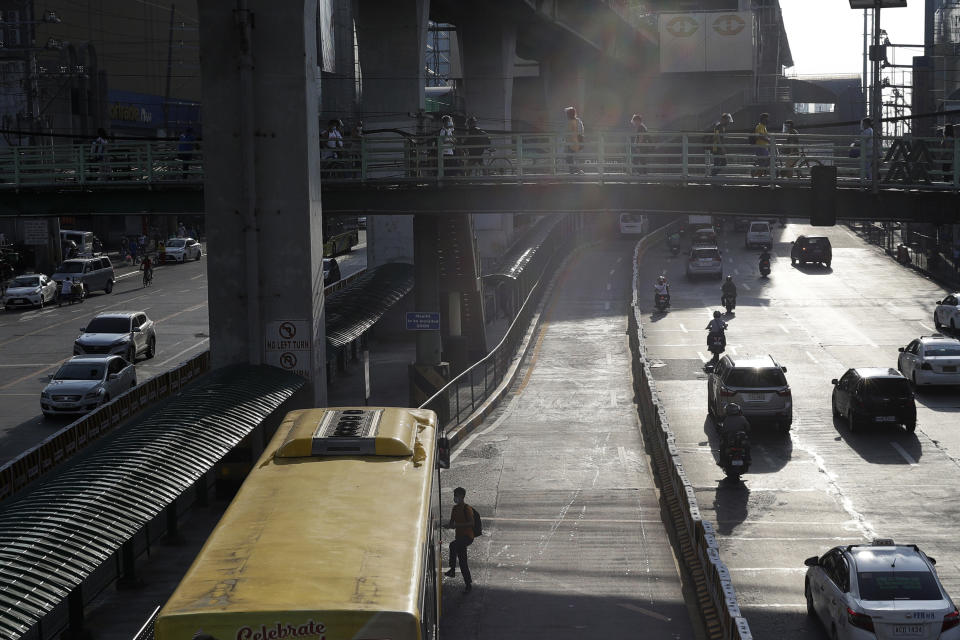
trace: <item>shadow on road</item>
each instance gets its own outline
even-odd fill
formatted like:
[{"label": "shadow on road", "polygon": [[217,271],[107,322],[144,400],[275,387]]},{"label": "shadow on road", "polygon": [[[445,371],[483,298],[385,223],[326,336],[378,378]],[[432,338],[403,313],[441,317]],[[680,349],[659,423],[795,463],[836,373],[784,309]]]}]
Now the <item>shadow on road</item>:
[{"label": "shadow on road", "polygon": [[905,456],[909,456],[913,462],[920,462],[922,454],[922,446],[915,433],[907,432],[903,426],[899,425],[880,423],[866,426],[858,421],[858,429],[854,432],[850,432],[848,420],[842,417],[834,417],[833,425],[842,440],[865,461],[874,464],[906,465],[911,463]]}]

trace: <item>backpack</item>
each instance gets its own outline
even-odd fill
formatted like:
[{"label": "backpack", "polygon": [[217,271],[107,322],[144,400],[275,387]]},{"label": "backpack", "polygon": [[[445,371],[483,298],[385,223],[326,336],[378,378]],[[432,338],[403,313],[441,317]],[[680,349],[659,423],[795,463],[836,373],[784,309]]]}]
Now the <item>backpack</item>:
[{"label": "backpack", "polygon": [[482,526],[482,522],[481,517],[478,511],[473,507],[471,507],[473,514],[473,531],[474,537],[483,536]]}]

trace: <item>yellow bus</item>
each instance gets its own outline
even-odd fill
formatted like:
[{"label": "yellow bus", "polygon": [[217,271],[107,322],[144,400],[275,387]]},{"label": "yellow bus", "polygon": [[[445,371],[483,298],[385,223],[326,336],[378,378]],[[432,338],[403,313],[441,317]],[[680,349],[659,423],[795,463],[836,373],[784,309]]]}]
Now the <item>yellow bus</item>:
[{"label": "yellow bus", "polygon": [[417,640],[437,638],[440,607],[440,495],[439,468],[449,464],[445,439],[439,438],[436,414],[432,411],[395,408],[354,407],[298,410],[288,414],[155,622],[156,640],[188,640],[204,634],[220,640]]}]

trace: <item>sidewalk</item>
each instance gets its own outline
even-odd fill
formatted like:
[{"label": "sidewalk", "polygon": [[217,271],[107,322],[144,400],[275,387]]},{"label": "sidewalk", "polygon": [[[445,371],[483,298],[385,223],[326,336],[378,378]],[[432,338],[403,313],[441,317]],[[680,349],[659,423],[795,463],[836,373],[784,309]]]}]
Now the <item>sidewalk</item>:
[{"label": "sidewalk", "polygon": [[893,259],[897,260],[897,247],[903,244],[907,247],[908,263],[898,260],[904,266],[915,270],[925,275],[947,289],[954,291],[960,290],[960,261],[942,252],[939,247],[932,255],[918,243],[904,244],[902,227],[885,227],[875,224],[846,225],[857,235],[871,244],[881,247]]}]

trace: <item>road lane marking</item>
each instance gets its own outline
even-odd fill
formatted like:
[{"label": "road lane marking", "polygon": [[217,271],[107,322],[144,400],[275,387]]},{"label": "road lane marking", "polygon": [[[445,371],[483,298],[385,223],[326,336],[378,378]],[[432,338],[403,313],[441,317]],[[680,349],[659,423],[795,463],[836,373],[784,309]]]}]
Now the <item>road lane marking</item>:
[{"label": "road lane marking", "polygon": [[739,275],[739,270],[735,268],[734,270],[734,274],[737,275]]},{"label": "road lane marking", "polygon": [[23,367],[27,367],[46,366],[46,363],[24,363],[20,364],[0,364],[0,367],[11,368]]},{"label": "road lane marking", "polygon": [[806,572],[808,568],[804,567],[752,567],[736,568],[728,566],[728,571],[755,572],[780,571],[789,572]]},{"label": "road lane marking", "polygon": [[908,452],[904,450],[900,444],[896,442],[890,442],[891,446],[903,457],[910,466],[917,466],[918,463],[910,456]]},{"label": "road lane marking", "polygon": [[805,351],[806,354],[814,364],[819,364],[818,360],[808,351]]},{"label": "road lane marking", "polygon": [[612,276],[614,275],[615,271],[615,269],[611,269],[609,272],[609,275]]},{"label": "road lane marking", "polygon": [[919,321],[918,320],[918,324],[922,327],[928,331],[932,332],[931,333],[935,332],[935,329],[930,327],[926,323]]},{"label": "road lane marking", "polygon": [[744,289],[749,291],[751,289],[747,283],[742,283],[741,285]]},{"label": "road lane marking", "polygon": [[701,351],[696,351],[697,354],[703,363],[706,363],[708,360]]},{"label": "road lane marking", "polygon": [[[603,519],[579,518],[576,524],[585,523],[633,524],[635,523],[652,524],[662,524],[662,519]],[[515,517],[493,516],[483,516],[483,521],[514,522],[544,522],[553,523],[557,520],[553,518],[529,518]],[[800,570],[806,570],[804,567]]]},{"label": "road lane marking", "polygon": [[604,308],[605,310],[609,310],[610,308],[610,302],[608,301],[607,300],[604,304]]},{"label": "road lane marking", "polygon": [[612,408],[616,408],[617,406],[617,393],[616,391],[611,389],[609,392],[610,400],[610,407]]},{"label": "road lane marking", "polygon": [[637,606],[638,605],[620,603],[619,606],[625,609],[640,613],[647,616],[667,622],[671,622],[671,618],[650,610]]},{"label": "road lane marking", "polygon": [[763,312],[768,313],[769,313],[769,308],[765,305],[761,305],[760,307]]},{"label": "road lane marking", "polygon": [[688,333],[688,329],[685,327],[683,323],[678,323],[680,328],[684,333]]},{"label": "road lane marking", "polygon": [[611,283],[607,283],[606,288],[607,291],[610,291],[612,287],[612,285]]},{"label": "road lane marking", "polygon": [[200,346],[209,341],[209,338],[204,338],[195,344],[181,351],[167,359],[159,363],[152,365],[156,367],[161,367],[174,360],[180,357],[190,351]]},{"label": "road lane marking", "polygon": [[59,361],[59,362],[46,366],[45,366],[26,375],[16,379],[4,385],[0,386],[0,390],[5,390],[15,385],[40,375],[49,370],[60,366],[73,356],[70,356]]},{"label": "road lane marking", "polygon": [[622,466],[627,467],[628,463],[626,455],[626,450],[624,446],[618,446],[618,457]]},{"label": "road lane marking", "polygon": [[778,324],[779,328],[785,333],[789,334],[790,333],[788,329],[782,324]]},{"label": "road lane marking", "polygon": [[158,319],[159,320],[154,321],[157,323],[168,320],[172,318],[191,311],[194,311],[206,306],[207,303],[201,303],[182,310]]},{"label": "road lane marking", "polygon": [[199,274],[190,278],[191,280],[195,280],[203,277],[207,274],[202,273],[200,274]]},{"label": "road lane marking", "polygon": [[753,608],[806,608],[806,602],[801,603],[755,603],[745,604],[741,603],[740,609]]}]

